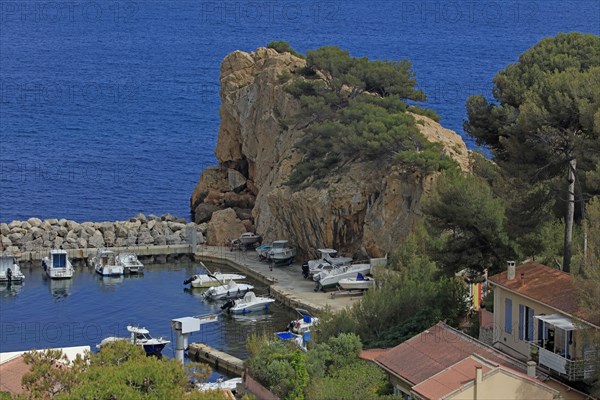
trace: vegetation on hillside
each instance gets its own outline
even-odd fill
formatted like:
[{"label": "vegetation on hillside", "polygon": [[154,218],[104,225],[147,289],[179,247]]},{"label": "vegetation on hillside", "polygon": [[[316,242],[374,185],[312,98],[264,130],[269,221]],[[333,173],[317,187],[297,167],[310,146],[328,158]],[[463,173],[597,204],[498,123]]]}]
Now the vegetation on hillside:
[{"label": "vegetation on hillside", "polygon": [[282,399],[310,399],[335,400],[366,399],[366,400],[387,398],[390,390],[384,372],[373,364],[361,360],[357,357],[362,348],[359,338],[352,334],[341,334],[318,343],[305,352],[301,350],[294,344],[264,337],[254,337],[249,342],[250,357],[245,362],[250,375]]},{"label": "vegetation on hillside", "polygon": [[[416,82],[410,63],[406,61],[371,61],[366,58],[352,58],[348,52],[332,46],[306,52],[307,66],[292,79],[287,76],[282,81],[287,83],[286,90],[300,101],[303,112],[292,121],[283,121],[284,124],[305,128],[308,134],[297,146],[304,155],[287,182],[292,186],[309,185],[330,174],[343,164],[355,161],[377,162],[382,166],[389,162],[401,165],[408,170],[439,171],[455,166],[453,160],[444,154],[442,145],[429,142],[418,130],[415,120],[407,111],[440,120],[434,111],[415,106],[409,106],[405,100],[420,101],[426,100],[425,94],[415,88]],[[278,42],[269,46],[294,53],[286,42]]]}]

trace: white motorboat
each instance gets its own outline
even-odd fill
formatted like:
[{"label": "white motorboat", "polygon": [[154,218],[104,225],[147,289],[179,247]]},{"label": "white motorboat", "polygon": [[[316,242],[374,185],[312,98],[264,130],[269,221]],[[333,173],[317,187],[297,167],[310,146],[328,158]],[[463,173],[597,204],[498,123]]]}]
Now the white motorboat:
[{"label": "white motorboat", "polygon": [[0,282],[19,283],[23,282],[25,278],[24,274],[21,271],[16,259],[13,255],[2,255],[0,258]]},{"label": "white motorboat", "polygon": [[122,265],[124,273],[132,273],[130,274],[142,273],[144,269],[144,265],[140,262],[136,254],[132,253],[119,253],[116,258],[116,263]]},{"label": "white motorboat", "polygon": [[291,264],[296,254],[296,248],[290,247],[287,240],[277,240],[272,243],[272,247],[267,253],[267,260],[276,264]]},{"label": "white motorboat", "polygon": [[252,285],[243,283],[237,283],[231,279],[226,285],[216,286],[211,287],[205,292],[203,296],[205,299],[214,300],[225,299],[238,298],[242,297],[249,291],[253,290],[254,288]]},{"label": "white motorboat", "polygon": [[320,258],[316,260],[312,260],[308,261],[309,270],[314,269],[323,263],[327,263],[334,266],[338,266],[347,265],[352,262],[352,258],[348,257],[342,257],[338,256],[337,250],[328,248],[324,249],[317,249],[320,254]]},{"label": "white motorboat", "polygon": [[242,245],[250,245],[261,241],[261,236],[251,232],[246,232],[241,235],[238,239]]},{"label": "white motorboat", "polygon": [[118,341],[127,340],[132,344],[143,346],[145,352],[149,355],[160,355],[163,349],[171,341],[161,338],[152,338],[147,329],[129,325],[127,329],[130,333],[130,338],[112,337],[108,337],[102,340],[101,343],[96,345],[97,349],[100,349],[107,344]]},{"label": "white motorboat", "polygon": [[246,276],[244,275],[232,273],[224,273],[217,272],[213,273],[198,274],[194,275],[184,281],[184,285],[190,284],[193,288],[203,288],[223,285],[223,282],[228,282],[232,280],[241,280],[246,279]]},{"label": "white motorboat", "polygon": [[351,264],[353,258],[347,257],[339,257],[336,250],[328,248],[326,249],[318,249],[321,258],[314,260],[310,260],[302,266],[303,275],[307,279],[323,271],[327,271],[342,266]]},{"label": "white motorboat", "polygon": [[319,318],[312,316],[309,311],[299,308],[294,309],[298,312],[301,317],[300,319],[291,321],[287,328],[287,330],[295,334],[301,334],[309,330],[318,324]]},{"label": "white motorboat", "polygon": [[244,315],[248,313],[253,312],[268,310],[270,304],[272,304],[275,300],[268,297],[256,296],[254,292],[250,291],[245,294],[243,298],[235,300],[231,299],[226,302],[221,308],[221,309],[233,314],[242,314]]},{"label": "white motorboat", "polygon": [[60,249],[53,249],[49,251],[49,255],[42,260],[42,266],[48,277],[52,279],[68,279],[73,276],[74,270],[70,261],[68,258],[67,251]]},{"label": "white motorboat", "polygon": [[224,381],[222,377],[213,382],[199,383],[196,384],[196,388],[201,391],[218,390],[229,389],[233,393],[235,393],[237,389],[237,384],[242,384],[242,378],[234,378]]},{"label": "white motorboat", "polygon": [[124,269],[122,263],[117,263],[116,256],[114,252],[106,249],[99,249],[96,256],[94,257],[92,261],[95,271],[99,274],[103,276],[119,276],[124,275]]},{"label": "white motorboat", "polygon": [[348,278],[342,279],[337,283],[341,289],[348,290],[367,290],[374,287],[375,282],[374,278],[366,277],[361,273],[357,273],[357,276],[354,278]]},{"label": "white motorboat", "polygon": [[307,351],[307,344],[311,338],[311,332],[308,330],[300,334],[296,334],[288,331],[280,332],[276,332],[275,335],[280,339],[285,341],[289,341],[294,343],[304,351]]},{"label": "white motorboat", "polygon": [[336,287],[341,279],[351,278],[355,277],[359,273],[365,275],[370,273],[371,265],[369,264],[351,264],[353,265],[344,266],[325,272],[325,271],[318,274],[314,275],[313,279],[318,282],[315,291],[322,289],[327,289]]}]

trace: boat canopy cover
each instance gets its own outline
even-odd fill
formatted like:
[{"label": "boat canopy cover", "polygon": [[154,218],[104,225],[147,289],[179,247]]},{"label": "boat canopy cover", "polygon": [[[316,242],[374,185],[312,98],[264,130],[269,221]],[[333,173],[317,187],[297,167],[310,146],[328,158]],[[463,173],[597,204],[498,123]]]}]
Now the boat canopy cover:
[{"label": "boat canopy cover", "polygon": [[572,320],[560,314],[553,314],[549,315],[538,315],[533,317],[537,319],[545,322],[546,323],[554,326],[565,331],[571,331],[579,329],[575,325]]},{"label": "boat canopy cover", "polygon": [[306,323],[311,323],[312,319],[310,315],[304,315],[303,317],[303,321]]},{"label": "boat canopy cover", "polygon": [[365,280],[364,276],[360,273],[358,273],[357,276],[356,280],[359,281],[363,281]]},{"label": "boat canopy cover", "polygon": [[244,295],[243,301],[246,303],[248,303],[254,301],[256,298],[256,296],[254,292],[250,291]]},{"label": "boat canopy cover", "polygon": [[133,326],[127,326],[127,330],[130,332],[135,333],[145,334],[149,334],[149,331],[146,329]]}]

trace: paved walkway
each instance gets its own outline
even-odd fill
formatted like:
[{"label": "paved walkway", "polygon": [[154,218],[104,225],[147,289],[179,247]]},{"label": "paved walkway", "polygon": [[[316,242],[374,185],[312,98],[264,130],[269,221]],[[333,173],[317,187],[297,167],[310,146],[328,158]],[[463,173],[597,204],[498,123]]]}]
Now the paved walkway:
[{"label": "paved walkway", "polygon": [[315,281],[304,279],[301,268],[301,263],[296,263],[289,266],[276,266],[271,268],[268,263],[259,261],[257,253],[253,250],[243,251],[236,250],[232,251],[226,247],[204,246],[198,246],[196,255],[197,259],[211,263],[222,263],[252,275],[259,275],[259,279],[272,282],[270,287],[272,295],[290,306],[295,306],[315,310],[322,310],[328,307],[333,311],[339,311],[355,303],[362,297],[358,294],[348,295],[338,295],[332,296],[332,292],[314,292]]}]

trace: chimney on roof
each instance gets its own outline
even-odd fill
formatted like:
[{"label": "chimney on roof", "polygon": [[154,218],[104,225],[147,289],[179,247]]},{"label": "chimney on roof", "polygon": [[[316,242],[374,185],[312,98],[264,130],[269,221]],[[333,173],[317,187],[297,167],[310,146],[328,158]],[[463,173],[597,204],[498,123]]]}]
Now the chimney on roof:
[{"label": "chimney on roof", "polygon": [[523,286],[525,283],[525,273],[521,273],[520,278],[520,286]]},{"label": "chimney on roof", "polygon": [[476,371],[476,375],[474,385],[474,399],[476,400],[480,397],[478,395],[479,387],[481,384],[483,379],[483,375],[482,366],[480,365],[476,365],[475,367]]},{"label": "chimney on roof", "polygon": [[528,361],[527,364],[527,375],[532,378],[535,378],[536,376],[536,362],[534,361]]},{"label": "chimney on roof", "polygon": [[508,261],[507,264],[507,278],[508,280],[512,280],[515,279],[515,275],[516,271],[515,261]]}]

